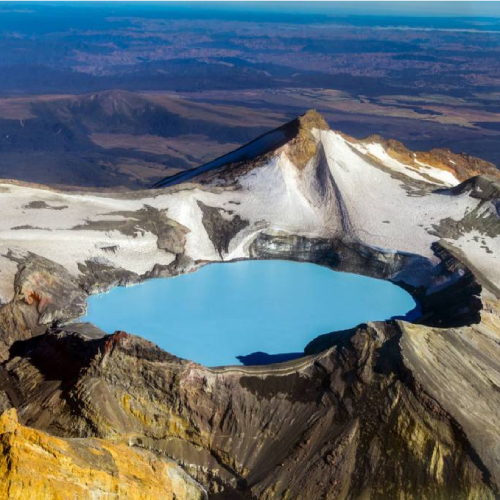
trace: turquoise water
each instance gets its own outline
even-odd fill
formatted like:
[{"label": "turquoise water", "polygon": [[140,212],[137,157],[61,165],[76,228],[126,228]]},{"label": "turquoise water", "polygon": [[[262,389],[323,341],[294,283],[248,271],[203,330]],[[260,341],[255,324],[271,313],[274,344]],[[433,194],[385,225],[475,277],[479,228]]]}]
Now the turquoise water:
[{"label": "turquoise water", "polygon": [[[413,298],[405,291],[389,282],[356,275],[337,272],[313,264],[284,261],[246,261],[233,263],[207,265],[196,272],[172,278],[154,279],[132,287],[118,287],[107,293],[89,297],[87,316],[81,321],[90,321],[108,333],[121,330],[140,335],[173,354],[209,366],[240,364],[236,356],[246,356],[259,351],[272,355],[302,352],[306,344],[320,334],[348,328],[370,320],[384,320],[396,315],[403,315],[416,306]],[[268,361],[277,361],[279,357],[269,358],[263,357]]]}]

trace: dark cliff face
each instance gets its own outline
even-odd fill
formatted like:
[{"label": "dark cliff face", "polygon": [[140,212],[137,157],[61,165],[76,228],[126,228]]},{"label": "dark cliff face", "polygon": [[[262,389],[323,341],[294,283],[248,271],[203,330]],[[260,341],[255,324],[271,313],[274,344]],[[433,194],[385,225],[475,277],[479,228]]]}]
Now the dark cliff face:
[{"label": "dark cliff face", "polygon": [[493,498],[495,493],[488,471],[457,424],[415,381],[402,363],[398,341],[401,334],[396,323],[379,323],[360,327],[341,337],[328,350],[295,363],[268,368],[231,368],[215,371],[176,359],[144,340],[122,333],[94,340],[61,331],[16,344],[5,371],[9,389],[22,402],[17,408],[25,424],[47,430],[54,434],[74,437],[95,436],[120,441],[125,435],[128,443],[177,460],[197,480],[213,492],[232,491],[232,497],[279,498],[384,498],[400,496],[415,498]]}]

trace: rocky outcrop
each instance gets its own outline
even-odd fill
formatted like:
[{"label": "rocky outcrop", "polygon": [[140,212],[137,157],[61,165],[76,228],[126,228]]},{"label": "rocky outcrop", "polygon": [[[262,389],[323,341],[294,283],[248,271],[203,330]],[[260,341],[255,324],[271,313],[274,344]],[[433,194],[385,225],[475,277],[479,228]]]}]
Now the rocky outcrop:
[{"label": "rocky outcrop", "polygon": [[423,329],[408,323],[400,325],[402,330],[401,347],[404,363],[413,374],[427,394],[439,403],[446,412],[453,417],[470,443],[471,447],[485,466],[485,473],[491,483],[500,484],[500,456],[499,452],[500,432],[498,425],[500,414],[500,364],[497,356],[488,354],[497,351],[500,334],[500,326],[497,319],[498,310],[498,302],[486,301],[485,306],[490,310],[482,312],[483,320],[481,324],[460,329],[452,328],[435,329],[429,328]]},{"label": "rocky outcrop", "polygon": [[75,279],[70,275],[65,268],[45,258],[29,253],[22,255],[17,255],[11,252],[7,257],[18,265],[18,270],[14,283],[15,296],[12,301],[0,308],[0,360],[7,358],[10,346],[17,340],[25,339],[44,332],[48,325],[60,321],[76,318],[84,314],[87,295]]},{"label": "rocky outcrop", "polygon": [[[74,230],[117,231],[127,236],[136,237],[141,233],[149,232],[157,237],[157,244],[158,248],[175,254],[183,253],[186,240],[185,235],[189,230],[167,216],[166,213],[148,205],[144,205],[140,210],[133,211],[111,212],[108,214],[109,220],[101,219],[97,221],[86,221],[85,224],[79,225],[72,228]],[[120,216],[122,219],[115,219]]]},{"label": "rocky outcrop", "polygon": [[105,498],[116,497],[134,499],[150,499],[154,498],[175,499],[200,499],[207,498],[204,490],[192,480],[175,464],[167,460],[160,459],[151,453],[143,450],[132,450],[127,446],[108,442],[98,439],[62,439],[50,436],[42,432],[22,426],[18,421],[16,411],[12,409],[4,412],[0,417],[0,497],[12,499],[39,498]]},{"label": "rocky outcrop", "polygon": [[317,152],[317,142],[312,132],[314,129],[319,130],[329,130],[328,125],[321,115],[315,110],[310,110],[302,116],[292,123],[297,129],[293,132],[293,138],[286,146],[287,153],[294,164],[300,169],[304,169],[308,162],[314,157]]},{"label": "rocky outcrop", "polygon": [[202,222],[212,243],[218,252],[221,258],[228,253],[230,242],[240,231],[249,225],[248,221],[241,219],[240,215],[234,215],[233,210],[227,210],[216,207],[211,207],[198,200],[198,205],[203,213]]},{"label": "rocky outcrop", "polygon": [[420,151],[414,152],[409,150],[400,142],[392,139],[387,140],[378,135],[373,135],[364,139],[364,142],[375,142],[383,144],[387,152],[390,156],[407,164],[417,166],[420,164],[430,165],[448,172],[452,172],[460,181],[464,181],[472,177],[482,174],[491,176],[500,179],[500,172],[494,164],[465,153],[457,154],[446,148],[438,148],[424,152]]}]

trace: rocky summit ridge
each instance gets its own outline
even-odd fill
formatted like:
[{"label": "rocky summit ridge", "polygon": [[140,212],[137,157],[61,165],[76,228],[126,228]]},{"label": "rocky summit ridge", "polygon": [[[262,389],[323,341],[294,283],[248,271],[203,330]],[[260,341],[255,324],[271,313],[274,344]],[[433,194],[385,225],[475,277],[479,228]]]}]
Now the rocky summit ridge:
[{"label": "rocky summit ridge", "polygon": [[[132,498],[497,498],[500,494],[500,205],[498,172],[487,162],[443,150],[425,153],[411,152],[399,144],[376,137],[357,140],[329,129],[319,114],[309,113],[210,163],[162,181],[155,189],[126,193],[76,193],[6,182],[0,184],[1,231],[0,316],[0,470],[3,492],[22,499],[32,487],[42,499],[63,494],[109,498],[111,494]],[[140,337],[118,332],[108,336],[90,324],[70,322],[83,314],[89,294],[155,277],[191,272],[208,263],[241,259],[288,259],[312,262],[334,269],[390,280],[409,291],[421,305],[418,319],[371,322],[343,332],[327,332],[310,342],[301,358],[275,365],[207,368],[173,356]]]},{"label": "rocky summit ridge", "polygon": [[253,162],[268,155],[276,154],[285,147],[292,161],[298,168],[304,168],[307,163],[316,153],[317,141],[313,134],[313,130],[328,130],[329,126],[321,115],[315,110],[309,110],[304,114],[278,128],[264,134],[247,144],[233,151],[197,168],[168,177],[155,183],[154,188],[164,187],[191,179],[199,179],[203,174],[209,175],[230,165]]}]

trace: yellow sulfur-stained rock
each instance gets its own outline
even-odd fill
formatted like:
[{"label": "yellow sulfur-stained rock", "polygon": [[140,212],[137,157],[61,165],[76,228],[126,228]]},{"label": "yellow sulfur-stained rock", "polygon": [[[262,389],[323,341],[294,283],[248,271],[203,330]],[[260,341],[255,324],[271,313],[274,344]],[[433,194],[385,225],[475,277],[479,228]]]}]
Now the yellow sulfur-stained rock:
[{"label": "yellow sulfur-stained rock", "polygon": [[162,460],[147,452],[138,452],[125,445],[114,444],[100,439],[61,439],[19,424],[15,410],[11,409],[0,416],[0,499],[52,499],[57,500],[90,498],[95,499],[121,498],[134,499],[195,499],[204,498],[204,491],[175,464]]}]

